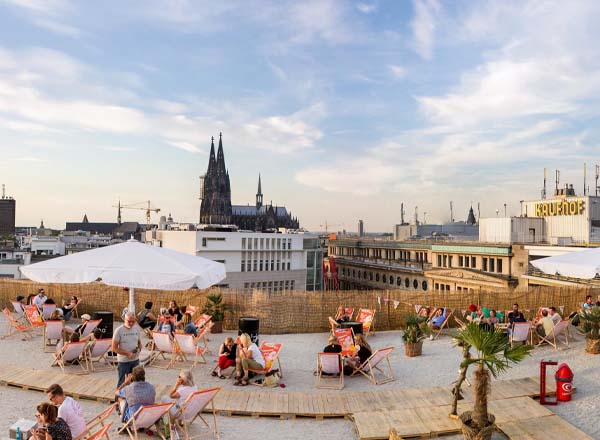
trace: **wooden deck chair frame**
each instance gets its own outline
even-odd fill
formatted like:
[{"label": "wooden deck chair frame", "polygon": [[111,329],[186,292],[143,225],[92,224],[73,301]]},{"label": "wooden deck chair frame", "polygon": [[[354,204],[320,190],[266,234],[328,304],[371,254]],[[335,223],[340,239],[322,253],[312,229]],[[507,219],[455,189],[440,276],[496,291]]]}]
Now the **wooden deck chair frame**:
[{"label": "wooden deck chair frame", "polygon": [[[165,403],[143,406],[138,409],[128,421],[124,423],[122,427],[118,429],[117,433],[121,434],[126,432],[132,440],[138,440],[138,429],[143,428],[149,428],[159,422],[159,421],[164,415],[168,413],[171,408],[175,403]],[[152,417],[148,422],[142,424],[150,426],[139,426],[139,419],[141,418],[148,412],[157,410],[159,407],[160,409],[156,414],[156,418]],[[156,430],[161,439],[166,440],[160,429]],[[169,428],[171,431],[171,425],[169,421]]]},{"label": "wooden deck chair frame", "polygon": [[56,304],[42,304],[42,317],[44,321],[49,320],[52,314],[57,308]]},{"label": "wooden deck chair frame", "polygon": [[[395,380],[394,377],[393,372],[389,358],[390,353],[395,349],[391,346],[380,349],[377,349],[365,362],[358,367],[353,367],[354,370],[350,376],[354,376],[360,373],[371,381],[375,385],[383,384]],[[384,359],[387,363],[388,374],[378,366]],[[380,380],[375,376],[374,369],[384,376],[382,380]]]},{"label": "wooden deck chair frame", "polygon": [[[101,339],[96,339],[91,347],[89,347],[86,356],[86,360],[88,363],[88,371],[92,372],[96,372],[114,370],[115,366],[108,360],[107,355],[111,348],[112,342],[112,338],[103,338]],[[96,367],[94,363],[100,364],[103,359],[105,366],[101,367]]]},{"label": "wooden deck chair frame", "polygon": [[[213,435],[217,439],[219,439],[217,418],[214,403],[214,398],[220,390],[218,387],[209,389],[197,391],[189,395],[173,417],[173,420],[181,420],[184,437],[184,440],[190,440]],[[205,411],[210,404],[210,409],[209,414],[212,413],[213,423],[213,431],[197,435],[189,435],[189,428],[196,419],[200,419],[206,427],[210,429],[210,423],[202,416],[202,412]],[[193,414],[185,414],[190,408]],[[196,403],[198,401],[202,402],[199,406]],[[195,403],[196,407],[192,407]]]},{"label": "wooden deck chair frame", "polygon": [[464,329],[466,327],[466,323],[455,315],[454,316],[454,320],[458,326],[462,329]]},{"label": "wooden deck chair frame", "polygon": [[[117,401],[97,415],[93,418],[86,422],[86,430],[72,440],[80,440],[89,439],[97,433],[91,432],[99,426],[101,427],[111,426],[112,422],[109,422],[106,426],[105,423],[106,419],[112,414],[118,404]],[[105,434],[107,440],[110,440],[110,438],[107,431]],[[101,436],[96,438],[101,438]]]},{"label": "wooden deck chair frame", "polygon": [[86,325],[81,334],[82,338],[87,336],[93,333],[93,332],[96,328],[101,323],[102,319],[97,319],[99,320],[89,320]]},{"label": "wooden deck chair frame", "polygon": [[23,307],[25,315],[33,331],[40,331],[40,333],[43,333],[44,323],[41,315],[36,305],[25,305]]},{"label": "wooden deck chair frame", "polygon": [[81,303],[83,300],[82,298],[78,298],[77,301],[76,305],[71,309],[71,316],[76,318],[79,319],[79,315],[78,308]]},{"label": "wooden deck chair frame", "polygon": [[511,348],[513,347],[515,343],[519,342],[523,342],[527,343],[530,339],[531,329],[531,322],[514,322],[512,326],[509,339]]},{"label": "wooden deck chair frame", "polygon": [[192,369],[199,363],[198,357],[202,358],[201,359],[200,363],[206,364],[206,358],[203,356],[206,352],[206,347],[200,347],[200,340],[197,340],[192,334],[187,334],[175,333],[175,340],[179,349],[180,357],[182,362],[188,362],[187,356],[190,355],[194,357],[190,369]]},{"label": "wooden deck chair frame", "polygon": [[112,426],[112,422],[109,422],[108,424],[102,427],[96,432],[92,434],[91,435],[91,436],[86,439],[89,440],[98,440],[104,437],[108,440],[110,440],[110,438],[108,432],[111,426]]},{"label": "wooden deck chair frame", "polygon": [[[367,336],[371,335],[375,336],[375,321],[376,309],[366,309],[360,308],[355,319],[363,324],[363,333]],[[371,317],[370,321],[365,321],[360,319],[361,317],[362,311],[366,311],[370,312]]]},{"label": "wooden deck chair frame", "polygon": [[199,329],[203,328],[206,324],[212,320],[212,316],[207,314],[205,314],[203,313],[194,323],[197,328]]},{"label": "wooden deck chair frame", "polygon": [[[44,322],[43,339],[42,337],[43,348],[45,352],[48,352],[49,347],[51,353],[56,346],[57,346],[59,341],[64,338],[64,332],[65,326],[64,321],[60,320],[50,320]],[[56,340],[56,344],[52,344],[51,340]]]},{"label": "wooden deck chair frame", "polygon": [[537,345],[541,345],[542,343],[546,342],[552,346],[555,350],[559,350],[559,336],[564,336],[563,343],[567,348],[569,344],[568,337],[568,327],[570,323],[570,319],[560,321],[557,325],[553,327],[552,331],[549,335],[543,336],[539,335],[540,340]]},{"label": "wooden deck chair frame", "polygon": [[[60,351],[53,355],[54,358],[51,366],[59,365],[63,373],[65,372],[66,362],[76,359],[79,359],[78,364],[82,371],[78,374],[88,374],[85,350],[87,343],[83,341],[81,342],[70,342],[61,347]],[[67,348],[63,353],[63,348]],[[71,374],[77,374],[76,372]]]},{"label": "wooden deck chair frame", "polygon": [[433,336],[433,340],[436,340],[442,333],[442,332],[447,325],[450,319],[453,315],[453,310],[449,309],[446,309],[447,314],[443,322],[442,323],[439,327],[439,329],[431,329],[431,333]]},{"label": "wooden deck chair frame", "polygon": [[324,389],[344,389],[344,377],[342,365],[342,357],[340,353],[327,353],[321,352],[317,354],[317,377],[315,385],[317,388]]},{"label": "wooden deck chair frame", "polygon": [[12,316],[11,312],[7,308],[3,308],[3,312],[7,319],[8,323],[8,327],[6,335],[2,336],[0,339],[3,339],[11,336],[14,334],[21,334],[31,341],[32,336],[30,332],[32,331],[32,327],[24,325]]},{"label": "wooden deck chair frame", "polygon": [[[174,365],[178,359],[183,359],[180,353],[177,345],[175,341],[171,339],[171,333],[154,331],[152,332],[154,344],[153,351],[148,365],[158,367],[158,368],[169,369],[174,366]],[[156,365],[156,362],[161,359],[169,362],[166,366]],[[170,358],[168,360],[165,354],[170,354]]]},{"label": "wooden deck chair frame", "polygon": [[[263,342],[261,345],[260,350],[265,360],[265,368],[260,370],[256,369],[249,369],[247,370],[260,375],[265,375],[271,371],[274,367],[276,361],[277,362],[278,372],[279,378],[283,377],[283,374],[280,359],[280,354],[284,344],[276,343],[269,343]],[[263,348],[269,346],[269,345],[278,347],[274,356],[271,356],[271,359],[267,359],[268,356],[265,356],[266,350]],[[250,382],[254,385],[260,386],[264,386],[264,380],[263,383]]]}]

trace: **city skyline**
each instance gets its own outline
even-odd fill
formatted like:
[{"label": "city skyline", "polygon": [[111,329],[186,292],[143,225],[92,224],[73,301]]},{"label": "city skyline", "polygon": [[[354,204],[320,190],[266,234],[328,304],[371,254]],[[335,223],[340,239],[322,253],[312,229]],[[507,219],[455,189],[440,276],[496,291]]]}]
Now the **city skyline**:
[{"label": "city skyline", "polygon": [[[66,221],[115,221],[117,200],[125,205],[146,200],[181,222],[197,222],[200,204],[198,177],[206,171],[211,138],[221,132],[231,180],[232,204],[252,202],[260,172],[265,203],[285,204],[305,228],[320,231],[326,223],[353,232],[362,218],[367,232],[389,232],[400,219],[400,202],[404,202],[407,222],[412,220],[417,205],[421,221],[427,211],[427,224],[450,220],[449,201],[453,201],[455,220],[465,220],[471,203],[481,203],[482,217],[495,217],[496,211],[519,214],[519,201],[539,198],[544,168],[548,169],[548,195],[554,191],[554,169],[561,170],[561,186],[571,182],[582,195],[583,163],[587,161],[587,182],[593,195],[595,165],[600,163],[596,107],[600,96],[600,50],[597,46],[600,6],[597,2],[511,1],[301,1],[194,2],[190,1],[85,4],[61,0],[1,0],[0,13],[0,182],[17,201],[17,225],[63,228]],[[123,220],[145,222],[145,212],[124,211]]]}]

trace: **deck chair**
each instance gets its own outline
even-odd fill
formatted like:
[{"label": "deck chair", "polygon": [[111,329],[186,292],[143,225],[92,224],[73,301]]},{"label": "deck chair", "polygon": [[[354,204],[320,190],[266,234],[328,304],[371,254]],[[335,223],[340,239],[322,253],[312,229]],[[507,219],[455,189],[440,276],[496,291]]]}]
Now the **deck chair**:
[{"label": "deck chair", "polygon": [[191,317],[192,316],[196,313],[198,309],[197,307],[192,305],[187,305],[185,309],[187,314],[188,313]]},{"label": "deck chair", "polygon": [[363,325],[363,333],[366,335],[372,334],[375,335],[374,322],[375,310],[371,309],[366,309],[360,308],[356,318],[356,322],[361,322]]},{"label": "deck chair", "polygon": [[[174,419],[179,421],[182,425],[184,440],[189,440],[206,436],[213,436],[219,439],[216,413],[214,406],[214,398],[221,388],[213,388],[195,392],[189,395],[181,406],[174,415]],[[210,431],[202,434],[190,435],[189,430],[190,426],[198,417]],[[202,411],[212,413],[213,421],[213,427],[211,430],[210,425],[202,415]],[[207,408],[210,403],[210,409]]]},{"label": "deck chair", "polygon": [[105,437],[109,440],[110,440],[110,438],[108,434],[108,430],[109,430],[113,422],[109,422],[108,424],[100,428],[97,432],[93,433],[90,437],[87,438],[87,440],[99,440],[103,437]]},{"label": "deck chair", "polygon": [[202,329],[205,325],[210,325],[212,321],[211,322],[212,318],[213,317],[207,314],[202,314],[194,323],[198,330]]},{"label": "deck chair", "polygon": [[466,323],[461,319],[454,315],[454,320],[458,326],[459,327],[462,329],[464,329],[466,327]]},{"label": "deck chair", "polygon": [[559,350],[559,341],[558,337],[562,335],[563,337],[563,344],[568,347],[569,342],[568,339],[568,334],[567,330],[570,323],[569,319],[560,321],[556,326],[553,327],[552,331],[549,335],[543,336],[539,335],[540,341],[537,345],[539,345],[546,342],[552,346],[555,350]]},{"label": "deck chair", "polygon": [[[344,377],[342,365],[342,355],[339,353],[327,353],[321,352],[317,354],[317,377],[315,385],[317,388],[326,389],[342,389],[344,386]],[[330,384],[325,382],[334,382]]]},{"label": "deck chair", "polygon": [[11,301],[11,303],[15,312],[17,320],[21,321],[26,319],[24,313],[23,304],[19,302],[15,301]]},{"label": "deck chair", "polygon": [[93,333],[97,326],[101,323],[102,319],[97,319],[99,320],[92,320],[88,321],[86,325],[81,334],[82,338],[87,336]]},{"label": "deck chair", "polygon": [[[144,428],[150,428],[159,422],[162,417],[170,411],[171,407],[176,403],[172,402],[145,406],[140,407],[128,421],[124,423],[122,427],[117,430],[119,434],[125,433],[129,434],[131,440],[138,440],[138,430]],[[166,440],[164,435],[160,429],[156,429],[157,434],[159,435],[161,439]]]},{"label": "deck chair", "polygon": [[[112,405],[104,410],[93,418],[86,422],[86,430],[72,440],[90,440],[98,431],[96,433],[92,432],[99,427],[103,428],[104,427],[112,425],[112,421],[105,425],[106,419],[112,414],[116,407],[117,407],[118,403],[113,403]],[[111,440],[107,431],[104,435],[106,436],[107,440]],[[97,437],[98,440],[101,436]]]},{"label": "deck chair", "polygon": [[[172,367],[178,359],[183,359],[175,342],[171,338],[171,333],[154,331],[152,333],[154,344],[154,349],[151,355],[149,365],[156,366],[159,368],[163,368],[168,369]],[[166,367],[154,364],[161,358],[169,361]],[[171,356],[167,359],[165,354],[169,354]]]},{"label": "deck chair", "polygon": [[[43,341],[43,347],[44,351],[47,351],[48,347],[51,347],[50,352],[54,351],[54,347],[59,344],[58,343],[64,336],[64,327],[65,329],[64,321],[60,320],[53,320],[44,322]],[[53,339],[56,343],[52,343]]]},{"label": "deck chair", "polygon": [[43,304],[42,307],[42,316],[44,320],[49,320],[52,314],[56,309],[57,308],[56,304]]},{"label": "deck chair", "polygon": [[51,366],[55,366],[58,365],[64,374],[66,363],[71,362],[76,360],[82,371],[80,374],[88,373],[86,366],[85,353],[84,351],[87,344],[86,342],[70,342],[63,346],[57,345],[55,354],[53,355],[54,359]]},{"label": "deck chair", "polygon": [[77,318],[79,318],[78,308],[81,303],[83,300],[82,298],[78,298],[76,305],[71,309],[71,316]]},{"label": "deck chair", "polygon": [[[101,339],[96,339],[86,355],[86,359],[88,363],[88,370],[92,372],[114,370],[115,366],[108,360],[107,356],[112,344],[112,338],[103,338]],[[101,367],[99,363],[104,360],[105,366]]]},{"label": "deck chair", "polygon": [[350,307],[345,308],[341,306],[339,306],[336,315],[334,319],[336,320],[339,319],[343,316],[349,316],[348,320],[351,321],[354,314],[354,308]]},{"label": "deck chair", "polygon": [[193,356],[193,363],[190,369],[194,368],[198,362],[198,358],[200,355],[201,361],[200,363],[206,364],[206,360],[204,354],[206,351],[206,347],[201,347],[199,339],[197,343],[193,335],[187,334],[175,333],[175,340],[177,344],[182,357],[182,361],[187,361],[187,356]]},{"label": "deck chair", "polygon": [[[389,358],[390,353],[394,350],[394,347],[385,347],[387,348],[378,349],[362,364],[358,368],[353,367],[353,371],[350,377],[361,374],[370,380],[373,384],[377,385],[389,382],[394,380],[393,372]],[[387,372],[379,367],[379,364],[385,360],[387,363]],[[375,375],[375,371],[379,372],[383,377],[380,381]]]},{"label": "deck chair", "polygon": [[352,328],[346,328],[342,329],[335,329],[334,334],[338,340],[339,344],[341,345],[342,349],[341,356],[352,356],[354,353],[354,334]]},{"label": "deck chair", "polygon": [[529,339],[531,328],[531,322],[514,322],[512,328],[509,338],[511,349],[515,343],[527,343]]},{"label": "deck chair", "polygon": [[442,333],[442,332],[447,325],[451,316],[453,316],[453,311],[450,309],[446,309],[446,316],[444,320],[440,326],[439,325],[439,329],[431,329],[431,335],[433,336],[433,340],[437,339]]},{"label": "deck chair", "polygon": [[[262,354],[265,361],[265,368],[258,370],[250,369],[248,370],[257,374],[264,375],[270,372],[273,368],[275,361],[277,362],[279,378],[283,376],[279,355],[282,348],[282,344],[278,343],[269,343],[263,342],[261,345],[260,350]],[[264,385],[254,382],[252,383],[255,385]]]},{"label": "deck chair", "polygon": [[25,305],[23,307],[25,315],[34,332],[38,330],[43,331],[44,325],[43,319],[35,305]]},{"label": "deck chair", "polygon": [[30,333],[32,329],[32,327],[24,325],[12,316],[11,312],[7,308],[3,308],[3,312],[6,317],[8,321],[8,329],[6,334],[1,339],[8,337],[14,334],[21,334],[30,340],[32,337]]}]

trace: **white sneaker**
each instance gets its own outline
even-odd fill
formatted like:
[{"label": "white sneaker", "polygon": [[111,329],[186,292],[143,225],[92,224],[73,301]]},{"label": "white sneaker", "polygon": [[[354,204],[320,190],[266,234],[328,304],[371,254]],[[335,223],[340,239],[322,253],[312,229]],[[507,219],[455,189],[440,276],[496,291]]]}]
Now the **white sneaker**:
[{"label": "white sneaker", "polygon": [[434,336],[432,335],[431,334],[429,338],[431,342],[432,341],[434,340]]}]

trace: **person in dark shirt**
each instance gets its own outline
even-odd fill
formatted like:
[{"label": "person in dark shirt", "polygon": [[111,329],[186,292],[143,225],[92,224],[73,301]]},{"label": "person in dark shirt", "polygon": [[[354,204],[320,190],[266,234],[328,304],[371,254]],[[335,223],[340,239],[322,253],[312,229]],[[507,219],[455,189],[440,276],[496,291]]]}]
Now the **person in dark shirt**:
[{"label": "person in dark shirt", "polygon": [[171,300],[169,304],[169,306],[168,310],[169,314],[175,318],[176,322],[180,321],[182,317],[182,313],[179,306],[177,304],[175,300]]},{"label": "person in dark shirt", "polygon": [[52,403],[42,403],[36,407],[36,419],[38,423],[38,428],[31,431],[33,440],[72,440],[71,430],[66,422],[62,419],[58,417],[58,410]]},{"label": "person in dark shirt", "polygon": [[339,343],[337,337],[333,335],[331,335],[328,340],[328,345],[323,348],[323,352],[328,353],[341,353],[342,349],[342,347]]},{"label": "person in dark shirt", "polygon": [[372,350],[365,338],[362,334],[357,334],[355,337],[355,356],[346,358],[346,364],[347,364],[344,368],[344,375],[351,375],[355,369],[364,364],[368,358],[372,355]]},{"label": "person in dark shirt", "polygon": [[526,322],[526,320],[523,314],[519,309],[519,305],[516,303],[514,304],[513,305],[513,309],[508,315],[508,319],[510,324],[512,324],[515,322]]}]

